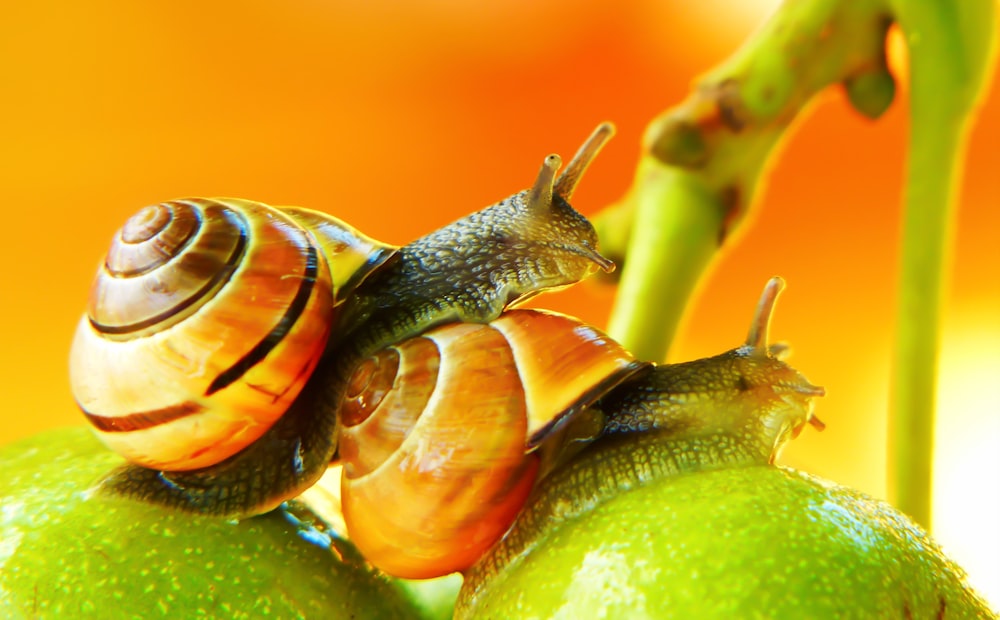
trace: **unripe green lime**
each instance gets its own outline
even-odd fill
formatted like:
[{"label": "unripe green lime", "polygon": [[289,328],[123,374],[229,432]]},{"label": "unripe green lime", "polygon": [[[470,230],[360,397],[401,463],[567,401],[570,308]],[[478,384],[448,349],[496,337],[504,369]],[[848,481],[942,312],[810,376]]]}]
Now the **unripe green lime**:
[{"label": "unripe green lime", "polygon": [[580,508],[570,477],[548,486],[513,532],[467,576],[455,618],[588,618],[641,620],[647,618],[977,618],[993,616],[987,604],[970,589],[961,570],[908,518],[884,503],[806,475],[766,464],[663,477]]},{"label": "unripe green lime", "polygon": [[104,447],[85,429],[77,428],[45,433],[0,449],[0,618],[261,618],[420,618],[422,613],[398,583],[368,568],[350,545],[339,543],[331,550],[300,536],[305,531],[278,512],[236,523],[213,518],[192,516],[89,492],[94,482],[122,461]]}]

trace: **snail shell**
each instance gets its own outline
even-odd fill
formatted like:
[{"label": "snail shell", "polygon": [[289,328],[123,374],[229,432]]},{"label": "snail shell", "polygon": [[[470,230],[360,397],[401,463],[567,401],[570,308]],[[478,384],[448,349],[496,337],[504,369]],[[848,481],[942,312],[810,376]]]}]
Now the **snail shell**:
[{"label": "snail shell", "polygon": [[261,436],[296,398],[323,352],[337,311],[335,302],[394,253],[395,248],[374,242],[336,219],[303,209],[280,209],[247,200],[198,198],[172,201],[146,207],[131,217],[116,235],[92,287],[86,315],[80,321],[71,350],[70,375],[73,394],[101,440],[132,462],[150,468],[170,471],[194,469],[224,460]]},{"label": "snail shell", "polygon": [[341,411],[342,427],[339,453],[344,467],[341,494],[349,536],[370,563],[393,575],[410,578],[427,578],[467,568],[508,529],[521,509],[539,476],[565,455],[561,452],[583,446],[601,432],[604,417],[587,405],[644,366],[599,331],[563,315],[531,310],[510,310],[489,324],[452,323],[376,352],[358,365],[349,381]]}]

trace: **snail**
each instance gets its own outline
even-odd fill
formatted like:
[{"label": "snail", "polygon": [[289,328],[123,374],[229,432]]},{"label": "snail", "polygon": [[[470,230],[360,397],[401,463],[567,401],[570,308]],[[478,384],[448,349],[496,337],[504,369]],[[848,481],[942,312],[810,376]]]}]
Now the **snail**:
[{"label": "snail", "polygon": [[[103,441],[132,463],[110,474],[99,486],[105,491],[194,512],[240,517],[266,512],[314,483],[335,455],[339,437],[339,408],[354,368],[372,353],[448,322],[492,322],[508,307],[546,289],[569,285],[598,269],[614,267],[598,253],[595,229],[568,202],[585,169],[613,132],[611,124],[601,124],[561,174],[558,155],[547,156],[532,187],[400,248],[375,242],[335,219],[300,208],[274,208],[246,200],[182,200],[144,208],[120,230],[96,278],[87,314],[81,319],[71,352],[71,384],[75,398]],[[551,413],[557,419],[584,407],[575,402],[567,411]],[[299,354],[287,361],[280,356],[287,351]]]},{"label": "snail", "polygon": [[[601,331],[566,316],[538,310],[509,310],[488,325],[451,324],[377,353],[354,376],[365,389],[348,389],[340,451],[342,472],[322,478],[307,501],[327,522],[345,524],[347,535],[369,562],[390,574],[408,578],[429,578],[469,569],[504,535],[550,473],[560,472],[592,452],[627,441],[685,447],[691,453],[669,450],[671,466],[687,471],[773,461],[782,447],[808,424],[822,430],[824,424],[812,413],[812,399],[825,393],[784,362],[787,347],[768,344],[768,327],[783,280],[774,277],[763,290],[745,344],[720,355],[678,364],[642,364]],[[524,402],[560,412],[566,408],[559,400],[579,393],[587,407],[574,416],[563,416],[564,428],[542,427],[544,442],[525,444]],[[402,373],[409,350],[430,346],[425,339],[454,341],[439,345],[441,374],[454,372],[460,385],[432,394],[425,392],[426,356],[413,351],[418,366]],[[514,367],[524,373],[556,379],[539,384],[541,394],[522,394],[519,379],[505,385],[497,379]],[[513,365],[497,359],[496,354],[507,350],[506,340],[524,347]],[[388,366],[399,392],[391,394],[378,369]],[[574,514],[582,505],[568,499],[556,512]],[[489,376],[489,391],[479,391],[478,375]],[[584,481],[579,492],[583,497],[592,491]],[[489,418],[484,424],[474,423],[479,415]],[[588,337],[569,344],[580,333]],[[456,365],[446,364],[451,352]]]},{"label": "snail", "polygon": [[[773,300],[762,305],[748,344],[726,355],[680,365],[654,365],[639,361],[602,332],[563,315],[511,308],[541,291],[566,286],[613,264],[598,253],[594,228],[568,202],[585,169],[613,131],[601,124],[562,173],[558,156],[547,156],[533,187],[399,248],[373,241],[339,221],[309,210],[268,207],[251,201],[195,199],[146,208],[126,223],[109,252],[71,352],[71,375],[76,399],[103,439],[131,462],[103,478],[99,491],[193,512],[239,518],[265,512],[313,485],[334,460],[342,463],[342,508],[349,535],[370,563],[398,577],[425,578],[467,569],[508,530],[540,481],[595,443],[631,434],[677,433],[697,426],[701,413],[720,403],[781,413],[768,420],[796,420],[791,433],[812,419],[808,401],[819,392],[777,358],[781,350],[764,345]],[[181,299],[178,312],[140,306],[111,311],[120,296],[102,280],[104,272],[142,298]],[[242,261],[286,245],[268,241],[258,250],[256,236],[273,225],[293,242],[290,259],[265,261],[261,275]],[[276,405],[258,419],[243,399],[261,398]],[[171,338],[190,333],[204,341],[195,354]],[[191,302],[157,272],[162,266],[193,294]],[[151,362],[132,363],[127,356],[152,345]],[[189,260],[182,253],[204,237],[208,248]],[[236,233],[205,232],[199,227],[217,223],[232,226]],[[243,316],[263,327],[249,337],[242,334]],[[303,351],[294,361],[278,360],[283,349]],[[213,347],[229,353],[221,362],[208,355]],[[134,407],[143,398],[155,399],[154,406]],[[252,291],[234,292],[246,279]]]}]

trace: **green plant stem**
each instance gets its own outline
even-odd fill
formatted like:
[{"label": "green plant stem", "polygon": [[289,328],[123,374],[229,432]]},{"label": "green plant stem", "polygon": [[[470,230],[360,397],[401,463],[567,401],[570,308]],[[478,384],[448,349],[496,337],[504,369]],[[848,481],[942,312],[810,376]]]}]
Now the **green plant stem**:
[{"label": "green plant stem", "polygon": [[961,2],[900,0],[894,4],[895,15],[908,43],[911,79],[910,145],[906,179],[899,296],[890,407],[889,486],[895,505],[929,529],[931,522],[933,444],[941,306],[949,262],[953,214],[957,210],[956,189],[961,173],[965,140],[976,103],[991,64],[991,50],[995,18],[993,0],[968,0]]},{"label": "green plant stem", "polygon": [[694,91],[684,102],[655,119],[647,129],[642,157],[633,186],[621,203],[596,219],[604,253],[623,264],[620,290],[609,324],[609,333],[642,359],[663,360],[689,298],[720,244],[728,237],[749,210],[765,164],[785,130],[816,93],[833,83],[844,83],[855,109],[876,118],[892,101],[894,85],[885,65],[884,40],[889,21],[884,0],[803,0],[788,3],[734,55],[701,79]]},{"label": "green plant stem", "polygon": [[[644,334],[655,333],[680,322],[684,305],[673,300],[678,290],[689,291],[695,288],[699,276],[716,253],[718,231],[722,224],[724,209],[713,192],[692,175],[685,175],[672,168],[647,161],[642,164],[649,169],[642,173],[647,180],[648,188],[636,197],[636,218],[644,224],[635,230],[630,246],[629,262],[643,265],[641,270],[636,269],[622,279],[608,331],[642,359],[661,359],[662,355],[651,338],[644,338]],[[661,209],[662,204],[684,204],[689,208],[677,209]],[[686,260],[677,260],[682,255]]]},{"label": "green plant stem", "polygon": [[994,0],[801,0],[787,3],[731,57],[701,79],[691,96],[653,121],[647,130],[641,159],[632,188],[618,204],[606,210],[595,221],[605,253],[621,264],[621,286],[609,323],[609,333],[643,359],[663,361],[692,293],[711,263],[715,251],[744,218],[753,201],[761,173],[783,133],[816,92],[834,83],[843,83],[852,106],[863,114],[876,119],[889,105],[894,95],[894,81],[887,68],[884,50],[885,33],[895,20],[906,37],[911,69],[911,138],[906,185],[895,359],[891,386],[890,439],[890,491],[897,506],[928,527],[930,523],[931,478],[940,314],[951,235],[951,223],[966,136],[975,104],[991,66],[996,17]]}]

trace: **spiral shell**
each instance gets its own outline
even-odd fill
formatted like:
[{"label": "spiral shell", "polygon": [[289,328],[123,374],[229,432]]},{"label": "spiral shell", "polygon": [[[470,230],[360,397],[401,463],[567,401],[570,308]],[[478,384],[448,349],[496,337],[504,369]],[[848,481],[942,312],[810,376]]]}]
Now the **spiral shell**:
[{"label": "spiral shell", "polygon": [[381,350],[359,364],[350,379],[343,406],[340,454],[344,467],[341,494],[349,536],[369,561],[392,575],[410,578],[427,578],[467,568],[506,531],[522,507],[542,471],[569,442],[591,440],[601,428],[600,414],[586,406],[644,365],[597,330],[562,315],[530,310],[511,310],[489,324],[449,324]]},{"label": "spiral shell", "polygon": [[[262,435],[295,399],[324,350],[336,313],[334,300],[391,256],[395,248],[373,242],[337,220],[308,210],[279,209],[247,200],[198,198],[172,201],[145,207],[129,219],[116,236],[93,284],[86,315],[80,321],[71,351],[70,373],[73,395],[103,442],[135,464],[155,469],[176,471],[205,467],[229,457]],[[340,260],[349,267],[334,266],[332,278],[330,264]]]}]

